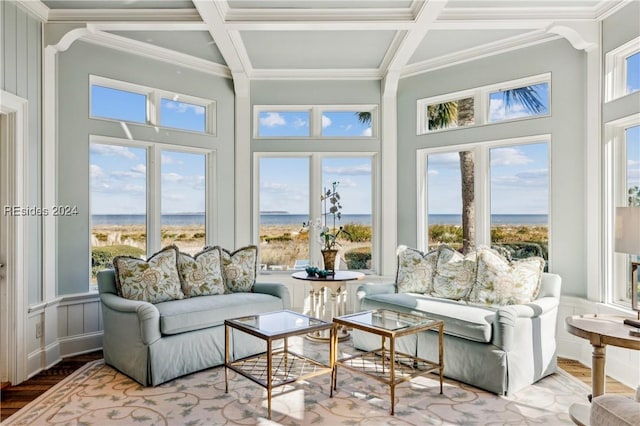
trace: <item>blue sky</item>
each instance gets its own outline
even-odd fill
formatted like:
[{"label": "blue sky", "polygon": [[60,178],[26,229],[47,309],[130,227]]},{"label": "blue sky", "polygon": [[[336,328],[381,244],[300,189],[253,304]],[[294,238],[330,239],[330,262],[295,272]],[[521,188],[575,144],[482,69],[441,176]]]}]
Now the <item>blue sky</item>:
[{"label": "blue sky", "polygon": [[627,93],[630,93],[640,89],[640,52],[627,58]]},{"label": "blue sky", "polygon": [[[309,117],[309,112],[305,111],[290,112],[284,111],[277,111],[273,112],[260,112],[259,117],[259,135],[265,137],[306,137],[310,136]],[[358,121],[356,113],[352,111],[325,111],[322,115],[322,136],[329,137],[348,137],[371,136],[371,127]]]},{"label": "blue sky", "polygon": [[634,126],[626,130],[627,150],[627,187],[630,188],[636,186],[640,187],[640,126]]}]

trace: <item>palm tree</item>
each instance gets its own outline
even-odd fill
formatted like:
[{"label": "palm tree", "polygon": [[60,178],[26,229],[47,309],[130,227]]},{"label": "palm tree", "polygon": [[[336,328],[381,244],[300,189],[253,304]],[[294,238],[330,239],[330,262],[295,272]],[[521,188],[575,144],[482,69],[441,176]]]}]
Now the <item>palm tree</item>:
[{"label": "palm tree", "polygon": [[[461,175],[463,244],[462,250],[465,254],[473,249],[475,241],[474,163],[473,151],[459,151]],[[462,126],[474,123],[474,97],[447,102],[427,106],[428,124],[429,130],[440,129],[455,126]],[[539,95],[533,86],[504,90],[502,94],[505,107],[508,112],[515,105],[521,105],[528,111],[532,113],[541,113],[545,107]],[[371,112],[356,112],[359,121],[364,124],[371,124]],[[633,194],[630,189],[630,203]],[[637,197],[640,198],[640,191]]]}]

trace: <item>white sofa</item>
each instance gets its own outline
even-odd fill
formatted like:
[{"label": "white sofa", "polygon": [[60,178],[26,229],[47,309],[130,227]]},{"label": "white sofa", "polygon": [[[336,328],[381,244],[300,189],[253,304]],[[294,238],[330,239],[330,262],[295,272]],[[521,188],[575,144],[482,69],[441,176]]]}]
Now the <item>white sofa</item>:
[{"label": "white sofa", "polygon": [[[556,323],[561,284],[560,276],[548,273],[541,273],[539,289],[534,299],[527,303],[498,306],[485,306],[465,300],[453,300],[419,292],[399,292],[398,282],[404,279],[400,266],[396,283],[384,284],[364,284],[357,289],[359,311],[381,308],[404,312],[417,313],[444,321],[444,376],[499,394],[510,394],[556,371]],[[398,350],[427,359],[437,359],[438,347],[436,332],[429,331],[413,336],[407,336],[397,343]],[[369,333],[353,332],[354,346],[364,350],[372,350],[379,345],[379,339]],[[421,260],[417,258],[410,262],[416,263]]]}]

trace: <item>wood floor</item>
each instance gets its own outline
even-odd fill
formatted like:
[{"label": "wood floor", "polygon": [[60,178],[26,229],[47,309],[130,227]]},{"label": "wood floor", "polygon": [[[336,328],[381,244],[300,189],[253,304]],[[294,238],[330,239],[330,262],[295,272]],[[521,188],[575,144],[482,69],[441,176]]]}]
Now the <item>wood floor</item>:
[{"label": "wood floor", "polygon": [[[0,390],[0,409],[1,421],[5,421],[10,416],[43,393],[87,362],[102,358],[102,351],[97,351],[90,353],[66,358],[51,368],[40,373],[19,385],[4,387]],[[563,369],[591,387],[591,370],[577,361],[559,358],[558,365]],[[634,390],[612,379],[607,376],[606,389],[607,393],[613,393],[633,396]]]}]

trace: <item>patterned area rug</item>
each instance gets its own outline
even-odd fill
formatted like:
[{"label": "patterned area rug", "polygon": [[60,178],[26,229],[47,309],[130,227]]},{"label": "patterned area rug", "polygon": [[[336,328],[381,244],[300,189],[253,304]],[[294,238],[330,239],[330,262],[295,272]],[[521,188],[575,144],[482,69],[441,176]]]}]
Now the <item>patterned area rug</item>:
[{"label": "patterned area rug", "polygon": [[[389,416],[389,387],[361,374],[339,369],[337,394],[329,398],[329,374],[275,389],[273,394],[272,420],[266,418],[266,390],[245,378],[230,371],[229,393],[225,394],[224,368],[218,367],[185,376],[156,387],[144,388],[99,360],[87,364],[7,420],[4,425],[280,425],[527,425],[539,424],[550,425],[573,424],[568,417],[568,407],[575,402],[584,402],[589,388],[562,370],[509,397],[501,397],[445,378],[444,394],[440,396],[438,376],[434,375],[419,377],[396,387],[395,416]],[[305,341],[305,347],[314,346]]]}]

